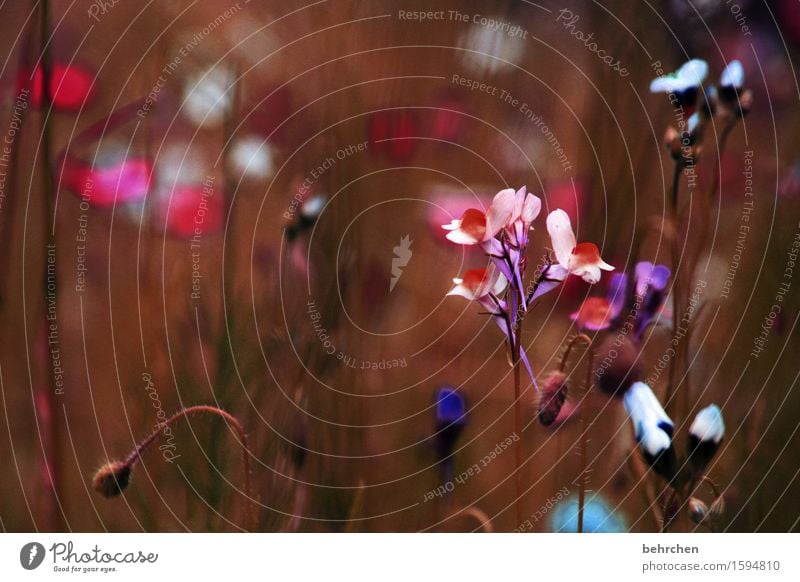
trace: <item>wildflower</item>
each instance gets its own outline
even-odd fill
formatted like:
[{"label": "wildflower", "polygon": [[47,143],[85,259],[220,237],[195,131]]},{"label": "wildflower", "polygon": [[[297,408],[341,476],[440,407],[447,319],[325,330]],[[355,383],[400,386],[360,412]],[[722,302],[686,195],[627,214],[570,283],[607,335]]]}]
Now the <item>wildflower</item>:
[{"label": "wildflower", "polygon": [[467,419],[466,408],[466,403],[462,395],[454,389],[449,387],[443,387],[436,392],[436,436],[437,450],[441,458],[445,458],[451,454],[457,439],[466,424]]},{"label": "wildflower", "polygon": [[286,234],[288,239],[292,240],[302,232],[307,230],[314,226],[325,207],[328,201],[328,196],[323,194],[318,194],[307,197],[303,200],[296,215],[286,222]]},{"label": "wildflower", "polygon": [[610,396],[623,396],[631,387],[635,383],[640,381],[642,377],[640,361],[640,350],[637,342],[626,336],[607,335],[600,343],[597,352],[598,367],[596,374],[598,387],[606,394]]},{"label": "wildflower", "polygon": [[648,464],[661,476],[670,482],[674,478],[677,468],[677,461],[674,449],[672,445],[672,437],[674,426],[670,418],[666,414],[651,388],[645,382],[635,382],[624,395],[623,400],[624,406],[634,427],[635,437]]},{"label": "wildflower", "polygon": [[228,164],[236,177],[257,178],[267,178],[274,172],[273,159],[273,150],[264,138],[252,136],[236,140],[233,144],[228,159]]},{"label": "wildflower", "polygon": [[726,117],[734,116],[741,117],[748,113],[752,104],[752,91],[744,88],[744,69],[740,61],[734,59],[726,66],[721,75],[718,89],[716,93],[716,102],[721,116]]},{"label": "wildflower", "polygon": [[491,267],[487,269],[469,269],[462,278],[453,278],[454,288],[447,295],[454,295],[463,297],[468,300],[480,302],[484,307],[493,312],[497,309],[499,301],[497,298],[507,286],[507,279],[496,269]]},{"label": "wildflower", "polygon": [[451,242],[466,245],[484,244],[491,240],[503,229],[508,226],[516,210],[517,199],[516,192],[511,188],[500,191],[496,194],[489,209],[485,213],[473,208],[466,210],[460,219],[452,220],[450,224],[442,225],[443,229],[450,231],[446,236]]},{"label": "wildflower", "polygon": [[688,502],[688,511],[690,519],[697,524],[701,524],[705,519],[709,512],[708,506],[701,500],[695,497],[691,497]]},{"label": "wildflower", "polygon": [[223,67],[215,67],[196,75],[188,80],[184,88],[184,100],[182,106],[182,113],[193,123],[199,127],[214,127],[220,124],[233,106],[234,96],[233,91],[234,75]]},{"label": "wildflower", "polygon": [[436,407],[435,446],[438,458],[441,464],[442,482],[446,483],[452,480],[454,472],[454,460],[453,453],[456,442],[467,422],[466,402],[459,392],[449,387],[443,387],[436,392]]},{"label": "wildflower", "polygon": [[560,371],[554,371],[548,377],[543,384],[539,400],[538,409],[538,417],[541,423],[545,426],[550,426],[557,418],[565,402],[568,388],[566,375]]},{"label": "wildflower", "polygon": [[64,160],[62,180],[65,187],[85,199],[92,205],[98,207],[110,207],[114,205],[135,202],[141,202],[146,198],[151,182],[152,166],[148,159],[136,157],[125,158],[114,164],[104,166],[89,164],[69,157]]},{"label": "wildflower", "polygon": [[593,243],[576,243],[576,238],[572,228],[570,218],[563,210],[557,209],[550,213],[547,218],[547,227],[558,263],[569,273],[579,276],[585,281],[591,284],[597,283],[600,279],[602,270],[613,271],[614,267],[604,262],[600,256],[599,248]]},{"label": "wildflower", "polygon": [[671,275],[670,269],[663,265],[655,265],[649,261],[638,262],[635,268],[635,292],[641,306],[640,311],[637,315],[635,328],[638,337],[644,331],[661,309],[666,297],[665,291]]},{"label": "wildflower", "polygon": [[[92,99],[94,93],[93,88],[96,80],[92,72],[78,64],[55,61],[51,66],[50,72],[49,89],[50,94],[48,99],[55,111],[70,112],[78,111]],[[26,68],[20,70],[17,78],[18,90],[28,89],[30,93],[30,102],[32,107],[38,109],[45,103],[44,94],[44,68],[39,64],[32,71]]]},{"label": "wildflower", "polygon": [[698,59],[692,59],[684,64],[676,71],[668,75],[656,78],[650,83],[650,92],[655,93],[663,92],[674,95],[677,105],[690,111],[694,109],[700,85],[706,78],[708,71],[708,66],[705,61]]},{"label": "wildflower", "polygon": [[725,428],[721,411],[717,405],[713,404],[699,411],[689,429],[688,452],[689,464],[694,474],[699,475],[703,473],[706,467],[715,454],[724,437]]}]

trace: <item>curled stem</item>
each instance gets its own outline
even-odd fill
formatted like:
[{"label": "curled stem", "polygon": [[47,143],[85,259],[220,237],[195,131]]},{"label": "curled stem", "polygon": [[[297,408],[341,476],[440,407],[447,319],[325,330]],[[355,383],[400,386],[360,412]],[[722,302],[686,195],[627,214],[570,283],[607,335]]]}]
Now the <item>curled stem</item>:
[{"label": "curled stem", "polygon": [[98,492],[107,497],[112,497],[118,495],[127,487],[131,471],[137,464],[148,447],[152,444],[162,435],[164,430],[175,422],[194,414],[211,414],[222,418],[233,428],[242,447],[243,486],[247,502],[246,514],[249,529],[255,529],[255,514],[253,510],[254,500],[252,493],[250,462],[251,452],[248,445],[247,436],[243,427],[236,417],[217,407],[206,405],[195,405],[180,410],[161,424],[132,450],[123,461],[117,461],[109,463],[100,469],[94,477],[94,487]]}]

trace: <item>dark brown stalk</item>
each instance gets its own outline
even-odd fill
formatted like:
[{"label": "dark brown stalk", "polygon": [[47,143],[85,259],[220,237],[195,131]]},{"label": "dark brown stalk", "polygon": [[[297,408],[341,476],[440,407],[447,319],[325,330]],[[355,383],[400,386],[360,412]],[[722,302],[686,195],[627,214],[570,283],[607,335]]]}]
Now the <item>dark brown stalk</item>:
[{"label": "dark brown stalk", "polygon": [[[54,190],[52,160],[52,134],[51,73],[52,69],[48,39],[49,35],[50,7],[50,0],[42,0],[40,7],[40,34],[42,85],[41,134],[43,191],[44,199],[42,203],[43,235],[45,242],[43,246],[43,284],[47,282],[47,265],[49,248],[55,247]],[[49,360],[49,353],[45,353],[43,367],[48,377],[42,396],[40,405],[45,408],[42,421],[46,422],[44,451],[47,479],[46,487],[53,499],[50,518],[50,531],[64,531],[64,515],[62,510],[61,479],[59,462],[60,436],[60,415],[56,410],[56,397],[58,390]],[[47,313],[47,295],[43,290],[43,314]],[[57,302],[58,286],[56,279],[54,294]]]}]

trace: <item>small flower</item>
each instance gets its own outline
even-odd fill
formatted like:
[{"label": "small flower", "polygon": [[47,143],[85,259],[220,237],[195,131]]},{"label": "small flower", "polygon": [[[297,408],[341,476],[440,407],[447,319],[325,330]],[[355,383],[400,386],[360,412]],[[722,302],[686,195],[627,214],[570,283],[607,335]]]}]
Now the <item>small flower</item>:
[{"label": "small flower", "polygon": [[721,75],[719,85],[720,89],[723,90],[731,89],[738,90],[743,87],[744,79],[744,70],[740,60],[733,60],[726,66]]},{"label": "small flower", "polygon": [[107,498],[118,496],[126,489],[130,481],[131,469],[130,464],[117,461],[108,463],[98,470],[93,479],[93,487],[96,492]]},{"label": "small flower", "polygon": [[532,223],[540,213],[541,209],[541,198],[527,192],[526,186],[522,186],[514,195],[514,209],[506,227],[506,231],[512,244],[518,249],[523,248],[527,245],[528,236]]},{"label": "small flower", "polygon": [[674,73],[654,79],[650,85],[650,92],[655,93],[663,93],[674,94],[679,106],[690,109],[694,109],[699,87],[706,78],[708,71],[708,66],[705,61],[698,59],[692,59],[684,64]]},{"label": "small flower", "polygon": [[578,328],[590,331],[598,331],[608,328],[614,316],[612,305],[606,298],[590,297],[583,302],[578,310],[570,315],[571,319],[576,322]]},{"label": "small flower", "polygon": [[724,437],[725,428],[721,411],[717,405],[713,404],[699,411],[689,429],[688,450],[689,464],[694,474],[699,475],[704,472],[709,462],[713,457]]},{"label": "small flower", "polygon": [[508,282],[507,279],[496,269],[491,267],[488,269],[471,269],[465,272],[463,278],[453,278],[454,288],[446,294],[449,296],[454,295],[463,297],[468,300],[473,301],[479,301],[483,306],[492,311],[496,310],[496,305],[491,298],[491,296],[496,297],[503,292]]},{"label": "small flower", "polygon": [[670,481],[675,477],[677,468],[677,459],[672,444],[673,424],[671,420],[666,414],[651,388],[645,382],[635,382],[625,394],[623,398],[624,406],[634,427],[635,436],[645,459],[657,474]]},{"label": "small flower", "polygon": [[262,179],[273,175],[274,167],[273,159],[274,153],[272,148],[265,139],[255,136],[249,136],[235,141],[229,154],[228,165],[236,177]]},{"label": "small flower", "polygon": [[638,343],[626,336],[608,335],[599,343],[596,360],[598,364],[596,371],[597,384],[601,391],[610,396],[622,397],[630,388],[633,384],[639,382],[642,377],[640,359],[640,349]]},{"label": "small flower", "polygon": [[688,502],[688,513],[691,520],[696,524],[701,524],[705,519],[709,512],[708,506],[701,500],[695,497],[691,497]]},{"label": "small flower", "polygon": [[[721,75],[718,90],[716,95],[716,99],[720,114],[724,116],[735,115],[740,117],[746,115],[750,110],[752,103],[752,91],[744,88],[744,69],[740,61],[734,59],[726,66]],[[712,104],[715,102],[712,97]]]},{"label": "small flower", "polygon": [[547,227],[558,263],[570,273],[581,277],[585,281],[591,284],[597,283],[600,279],[602,270],[613,271],[614,267],[604,262],[600,256],[599,248],[594,243],[576,243],[576,238],[572,228],[569,216],[560,208],[550,213],[547,218]]},{"label": "small flower", "polygon": [[543,384],[539,400],[538,409],[538,417],[541,423],[545,426],[550,426],[557,418],[563,406],[566,399],[568,386],[566,375],[560,371],[553,371],[547,378]]},{"label": "small flower", "polygon": [[439,460],[444,463],[442,467],[445,482],[450,480],[453,468],[453,460],[452,456],[456,442],[467,422],[466,403],[462,395],[454,389],[449,387],[443,387],[438,390],[435,397],[436,419],[434,442]]},{"label": "small flower", "polygon": [[450,224],[442,225],[442,228],[449,231],[446,237],[454,243],[468,245],[482,244],[488,242],[509,224],[516,208],[516,192],[512,189],[505,189],[496,194],[489,209],[485,213],[477,209],[467,209],[460,219],[452,220]]}]

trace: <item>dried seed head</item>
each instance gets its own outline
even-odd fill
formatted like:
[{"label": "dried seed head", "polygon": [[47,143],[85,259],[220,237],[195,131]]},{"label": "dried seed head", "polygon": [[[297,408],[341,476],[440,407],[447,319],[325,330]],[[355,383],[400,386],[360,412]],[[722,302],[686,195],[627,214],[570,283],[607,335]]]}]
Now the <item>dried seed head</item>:
[{"label": "dried seed head", "polygon": [[690,519],[695,523],[698,524],[702,523],[706,517],[709,511],[709,509],[703,501],[695,497],[691,497],[688,502],[688,510]]},{"label": "dried seed head", "polygon": [[96,492],[107,498],[115,497],[122,493],[127,487],[130,480],[131,468],[129,464],[118,461],[114,461],[106,464],[98,470],[93,479],[93,487]]},{"label": "dried seed head", "polygon": [[554,371],[547,377],[542,386],[538,408],[538,416],[541,423],[545,426],[550,426],[556,419],[563,406],[566,399],[568,386],[566,375],[562,372],[558,371]]},{"label": "dried seed head", "polygon": [[599,388],[608,395],[622,397],[632,384],[643,379],[639,362],[639,349],[632,339],[626,336],[609,335],[603,339],[598,348],[595,360],[597,364],[596,375]]}]

